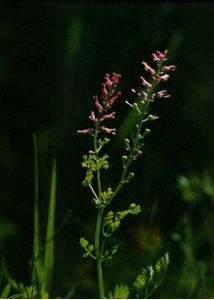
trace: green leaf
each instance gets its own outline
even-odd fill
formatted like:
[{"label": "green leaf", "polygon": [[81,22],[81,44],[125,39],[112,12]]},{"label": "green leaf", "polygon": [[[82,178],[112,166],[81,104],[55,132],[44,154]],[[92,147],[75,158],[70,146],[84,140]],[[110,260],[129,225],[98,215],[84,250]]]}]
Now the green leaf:
[{"label": "green leaf", "polygon": [[90,154],[88,155],[83,155],[83,158],[82,167],[89,169],[92,171],[96,171],[97,169],[96,159],[96,155],[94,154]]},{"label": "green leaf", "polygon": [[33,280],[32,284],[36,286],[41,287],[43,281],[44,275],[43,265],[42,250],[42,246],[41,242],[42,238],[41,235],[40,222],[39,201],[39,186],[38,181],[39,183],[38,174],[38,150],[37,139],[36,134],[33,134],[34,152],[34,191],[35,195],[34,202],[34,234],[33,255],[33,277],[32,275]]},{"label": "green leaf", "polygon": [[89,256],[94,259],[96,259],[95,255],[93,254],[94,250],[94,246],[93,244],[89,244],[89,242],[83,237],[80,238],[80,243],[81,247],[85,250],[85,254],[84,252],[83,257],[85,258]]},{"label": "green leaf", "polygon": [[101,197],[103,202],[105,203],[108,202],[108,201],[113,193],[112,189],[110,188],[112,187],[107,187],[109,188],[105,191],[101,193]]},{"label": "green leaf", "polygon": [[137,298],[141,297],[142,298],[148,298],[158,287],[161,283],[168,267],[169,261],[169,256],[167,252],[166,254],[159,259],[153,268],[151,265],[146,267],[147,268],[142,269],[141,273],[137,276],[133,284],[133,288],[136,294]]},{"label": "green leaf", "polygon": [[110,139],[106,137],[103,139],[98,139],[98,144],[99,146],[97,152],[100,152],[104,145],[108,143],[110,140]]},{"label": "green leaf", "polygon": [[117,230],[120,225],[122,219],[126,217],[128,214],[132,214],[135,215],[142,211],[140,205],[136,205],[135,203],[131,203],[128,209],[129,210],[125,210],[117,212],[109,211],[104,218],[103,226],[102,230],[103,234],[105,237],[109,237]]},{"label": "green leaf", "polygon": [[50,292],[53,273],[54,263],[54,251],[55,241],[54,237],[55,231],[55,220],[56,200],[56,196],[57,174],[57,166],[56,159],[53,159],[52,166],[51,180],[50,187],[49,202],[48,217],[47,221],[46,238],[44,257],[44,270],[45,274],[44,281],[44,290]]},{"label": "green leaf", "polygon": [[109,156],[106,154],[103,155],[103,156],[98,159],[97,165],[97,169],[99,170],[103,168],[104,169],[108,169],[109,165],[108,160]]},{"label": "green leaf", "polygon": [[128,299],[130,291],[129,292],[129,287],[126,285],[120,284],[122,285],[116,285],[114,290],[113,295],[110,291],[109,296],[112,299]]},{"label": "green leaf", "polygon": [[89,242],[83,237],[80,238],[80,243],[81,247],[85,248],[86,247],[88,246]]},{"label": "green leaf", "polygon": [[114,253],[115,255],[119,247],[119,245],[114,245],[110,250],[106,250],[104,255],[102,255],[102,261],[105,261],[107,259],[112,259],[114,255]]},{"label": "green leaf", "polygon": [[91,184],[92,181],[94,176],[93,177],[93,173],[92,170],[87,170],[85,178],[82,183],[84,187],[85,186],[86,187],[90,184]]},{"label": "green leaf", "polygon": [[136,215],[141,212],[141,206],[139,205],[134,204],[136,203],[131,203],[128,210],[130,214],[132,214]]},{"label": "green leaf", "polygon": [[1,299],[5,299],[8,298],[8,297],[10,293],[11,287],[11,283],[9,282],[5,287],[2,292],[0,297]]}]

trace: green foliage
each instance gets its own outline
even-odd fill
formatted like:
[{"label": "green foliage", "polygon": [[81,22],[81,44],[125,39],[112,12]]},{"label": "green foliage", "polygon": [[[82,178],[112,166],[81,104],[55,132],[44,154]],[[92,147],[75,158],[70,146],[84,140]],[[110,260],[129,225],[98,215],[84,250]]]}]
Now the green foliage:
[{"label": "green foliage", "polygon": [[201,175],[191,170],[191,174],[179,175],[177,184],[185,209],[183,213],[179,218],[179,222],[175,230],[172,234],[172,238],[174,242],[179,250],[179,257],[183,257],[179,261],[178,267],[175,273],[171,271],[168,293],[171,294],[170,286],[176,281],[176,287],[175,292],[179,297],[196,298],[214,298],[214,284],[213,275],[214,265],[212,255],[214,248],[213,228],[214,226],[214,214],[213,207],[214,201],[213,174],[209,170],[203,171]]},{"label": "green foliage", "polygon": [[54,237],[55,231],[55,221],[56,199],[56,194],[57,176],[57,172],[56,159],[54,159],[52,165],[51,181],[50,186],[49,201],[48,216],[47,220],[46,239],[45,243],[44,260],[44,291],[46,291],[50,292],[51,288],[51,284],[53,275],[54,261],[54,255],[55,241]]},{"label": "green foliage", "polygon": [[5,299],[8,298],[8,297],[10,293],[11,287],[11,283],[9,282],[4,288],[2,292],[1,293],[0,297],[1,299]]},{"label": "green foliage", "polygon": [[[85,178],[83,182],[83,186],[87,187],[88,186],[91,184],[94,176],[93,173],[98,171],[102,169],[108,169],[109,165],[108,160],[109,156],[106,154],[98,158],[97,157],[94,153],[93,151],[89,151],[89,155],[83,155],[83,158],[82,167],[87,169]],[[104,143],[104,141],[102,145],[103,147]],[[100,148],[101,150],[101,145]],[[90,153],[91,152],[93,153]]]},{"label": "green foliage", "polygon": [[39,199],[39,189],[38,158],[38,147],[36,134],[33,134],[34,150],[34,191],[35,195],[34,202],[34,235],[33,256],[33,269],[32,284],[36,286],[37,286],[38,289],[41,288],[44,280],[44,274],[42,256],[42,244],[41,235],[40,220]]},{"label": "green foliage", "polygon": [[17,283],[14,279],[10,278],[8,278],[8,283],[5,287],[0,296],[1,299],[31,299],[38,298],[39,296],[39,294],[35,287],[33,286],[24,285],[23,283]]},{"label": "green foliage", "polygon": [[130,293],[129,288],[127,285],[122,285],[123,284],[119,285],[116,285],[113,293],[110,292],[109,294],[109,298],[112,299],[128,299]]},{"label": "green foliage", "polygon": [[200,176],[199,176],[195,174],[191,174],[188,176],[180,175],[178,178],[178,187],[181,194],[182,198],[185,202],[192,203],[200,202],[204,195],[209,196],[210,200],[214,202],[214,193],[213,180],[211,176],[205,172]]},{"label": "green foliage", "polygon": [[113,193],[112,189],[110,188],[112,187],[107,187],[109,188],[105,191],[104,191],[101,193],[102,203],[108,203],[109,199],[110,200]]},{"label": "green foliage", "polygon": [[104,254],[105,255],[101,255],[102,261],[105,261],[107,259],[112,259],[113,257],[116,253],[119,247],[119,245],[114,245],[110,250],[106,250]]},{"label": "green foliage", "polygon": [[98,139],[98,146],[97,153],[99,153],[103,147],[104,146],[110,141],[110,139],[106,137],[102,138],[104,139]]},{"label": "green foliage", "polygon": [[103,226],[102,230],[103,234],[105,237],[109,237],[117,230],[120,225],[122,219],[126,217],[129,213],[130,214],[136,215],[141,212],[141,208],[140,205],[136,205],[135,203],[131,203],[128,209],[126,210],[121,211],[117,212],[109,211],[104,218]]},{"label": "green foliage", "polygon": [[134,293],[136,294],[137,298],[148,298],[158,287],[162,281],[168,267],[169,261],[169,256],[167,252],[166,254],[159,259],[156,263],[154,267],[152,266],[151,265],[143,269],[142,269],[141,273],[137,276],[133,284]]},{"label": "green foliage", "polygon": [[48,215],[47,220],[46,234],[46,238],[44,243],[42,243],[42,235],[40,225],[40,215],[38,193],[39,195],[38,174],[38,152],[37,139],[35,133],[33,137],[34,139],[35,167],[35,193],[34,216],[34,237],[33,260],[33,269],[32,284],[39,292],[40,297],[47,298],[50,292],[51,288],[51,283],[53,274],[54,262],[54,246],[55,224],[55,218],[56,196],[57,173],[56,168],[56,161],[54,158],[52,165],[49,199]]},{"label": "green foliage", "polygon": [[94,259],[96,259],[95,255],[94,254],[94,245],[90,244],[89,243],[84,237],[81,237],[80,240],[80,246],[85,250],[85,254],[84,252],[83,257],[85,258],[89,256]]}]

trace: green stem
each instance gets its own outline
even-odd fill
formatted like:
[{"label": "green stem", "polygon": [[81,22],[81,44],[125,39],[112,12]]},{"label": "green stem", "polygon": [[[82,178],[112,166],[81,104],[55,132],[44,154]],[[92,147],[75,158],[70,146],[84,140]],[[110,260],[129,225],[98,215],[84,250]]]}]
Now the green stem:
[{"label": "green stem", "polygon": [[100,202],[100,200],[93,188],[91,184],[89,184],[89,187],[91,191],[94,196],[97,203],[98,205]]},{"label": "green stem", "polygon": [[[100,237],[102,222],[104,207],[100,205],[98,214],[97,219],[95,234],[95,250],[97,266],[98,281],[99,295],[100,298],[103,299],[105,298],[104,287],[103,275],[102,268],[102,261],[100,247]],[[100,171],[101,170],[97,169],[97,183],[98,195],[99,203],[101,204],[102,191],[101,184]],[[95,127],[94,142],[94,150],[96,155],[97,163],[99,158],[98,153],[97,141],[98,135],[99,122],[98,122]]]},{"label": "green stem", "polygon": [[139,139],[139,135],[141,130],[142,125],[140,122],[138,125],[137,131],[135,135],[134,143],[131,150],[127,160],[126,166],[123,171],[118,184],[116,188],[109,201],[109,203],[113,200],[118,193],[122,187],[124,183],[124,180],[125,178],[131,163],[132,163],[133,159],[133,155],[137,144]]},{"label": "green stem", "polygon": [[102,219],[104,208],[101,207],[99,210],[97,219],[95,235],[95,251],[97,263],[98,280],[99,294],[100,298],[103,299],[105,298],[104,287],[103,275],[102,270],[102,262],[100,248],[100,234],[102,222]]},{"label": "green stem", "polygon": [[[98,132],[99,122],[98,122],[95,127],[94,142],[94,150],[96,155],[97,163],[99,158],[98,153],[97,140],[98,136]],[[100,171],[101,170],[97,169],[97,179],[98,195],[100,202],[101,200],[101,195],[102,191],[101,186]]]}]

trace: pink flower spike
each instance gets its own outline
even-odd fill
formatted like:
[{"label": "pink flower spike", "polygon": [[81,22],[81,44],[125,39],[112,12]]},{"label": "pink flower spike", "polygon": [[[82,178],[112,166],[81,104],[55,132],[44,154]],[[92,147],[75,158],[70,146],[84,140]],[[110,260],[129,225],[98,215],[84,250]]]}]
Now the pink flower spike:
[{"label": "pink flower spike", "polygon": [[114,128],[108,128],[104,126],[100,126],[100,130],[107,133],[115,135],[116,133],[116,129]]},{"label": "pink flower spike", "polygon": [[150,89],[152,86],[148,81],[147,82],[143,76],[140,76],[140,80],[141,78],[142,83],[146,88]]},{"label": "pink flower spike", "polygon": [[152,76],[156,74],[154,73],[156,73],[154,69],[147,64],[146,62],[142,62],[142,63],[144,67],[145,71],[149,72]]},{"label": "pink flower spike", "polygon": [[98,100],[98,96],[94,96],[93,98],[95,102],[95,105],[99,112],[101,113],[103,111],[103,107],[102,106],[99,102]]},{"label": "pink flower spike", "polygon": [[115,114],[117,113],[113,112],[112,113],[104,115],[100,120],[103,121],[104,120],[111,119],[115,118]]},{"label": "pink flower spike", "polygon": [[89,129],[78,130],[77,133],[80,134],[89,134],[93,133],[94,130],[91,128],[87,128]]},{"label": "pink flower spike", "polygon": [[164,72],[168,72],[177,70],[176,69],[176,66],[172,65],[168,65],[170,66],[164,66],[160,69]]}]

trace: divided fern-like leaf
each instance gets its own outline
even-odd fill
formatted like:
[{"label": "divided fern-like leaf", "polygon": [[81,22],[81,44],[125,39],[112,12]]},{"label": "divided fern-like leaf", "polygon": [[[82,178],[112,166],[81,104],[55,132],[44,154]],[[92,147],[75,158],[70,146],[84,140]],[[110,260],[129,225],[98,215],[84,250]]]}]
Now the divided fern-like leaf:
[{"label": "divided fern-like leaf", "polygon": [[141,273],[137,276],[133,284],[133,288],[137,298],[148,298],[155,290],[161,283],[168,267],[169,261],[169,256],[167,252],[166,254],[159,259],[156,263],[154,267],[150,265],[143,269],[142,269]]},{"label": "divided fern-like leaf", "polygon": [[122,285],[116,285],[113,293],[110,292],[109,294],[109,298],[112,299],[128,299],[130,291],[129,292],[129,287],[126,285],[120,284]]}]

